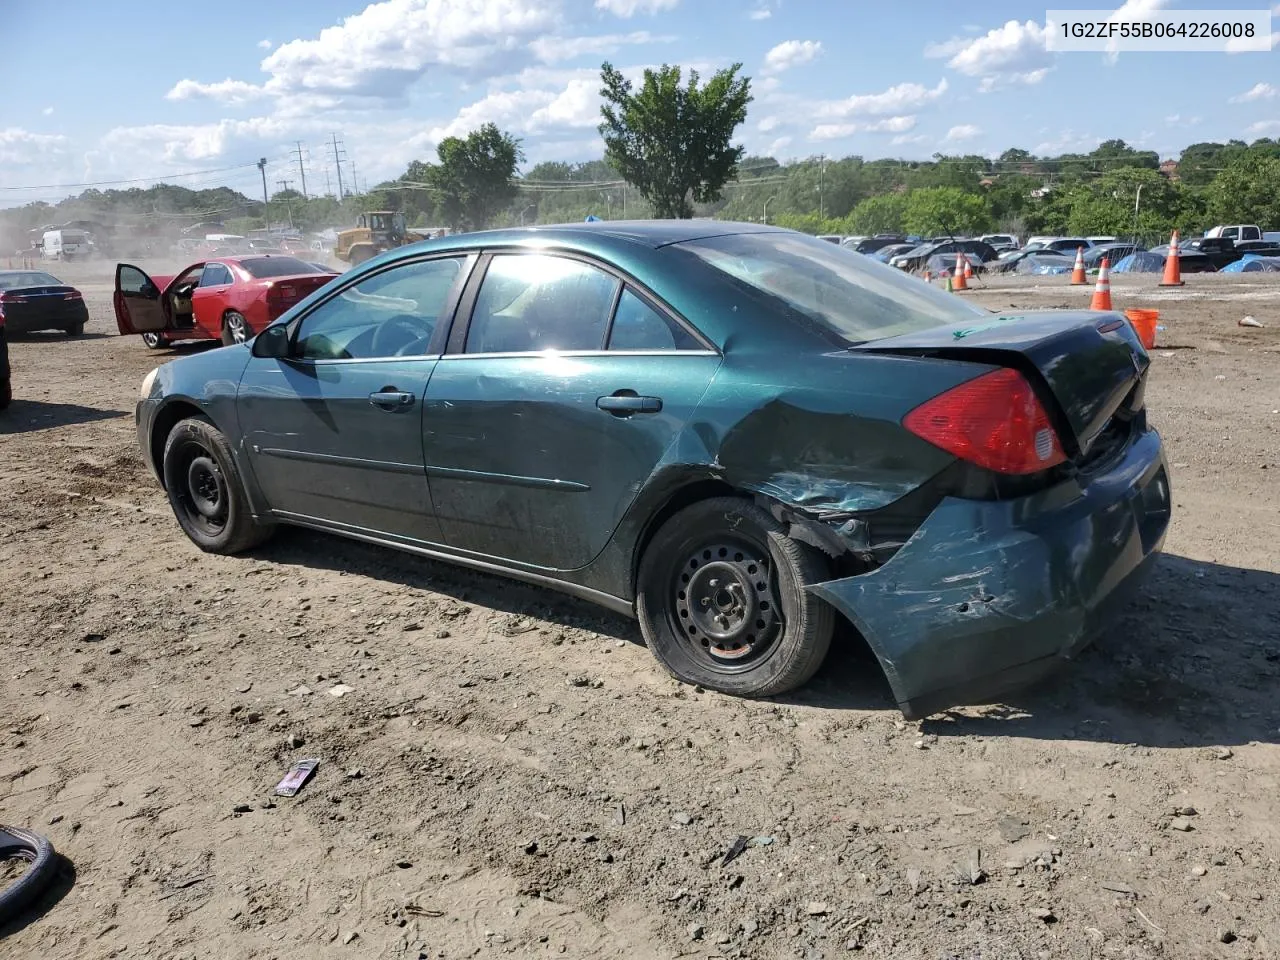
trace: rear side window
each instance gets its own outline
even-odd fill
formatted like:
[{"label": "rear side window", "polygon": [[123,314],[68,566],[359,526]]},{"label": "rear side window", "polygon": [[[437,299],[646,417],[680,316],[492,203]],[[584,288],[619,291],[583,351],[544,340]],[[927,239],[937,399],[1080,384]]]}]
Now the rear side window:
[{"label": "rear side window", "polygon": [[199,286],[206,287],[231,284],[233,280],[229,270],[225,265],[218,263],[212,263],[205,266],[200,278]]},{"label": "rear side window", "polygon": [[849,343],[860,343],[956,323],[967,323],[990,314],[975,305],[864,256],[803,235],[786,232],[769,232],[713,237],[672,245],[698,257],[705,265],[727,279],[765,293],[775,301],[782,312],[795,314],[826,329],[829,333]]},{"label": "rear side window", "polygon": [[490,263],[477,296],[465,347],[466,354],[558,351],[595,351],[603,348],[608,323],[620,282],[596,267],[560,256],[538,254],[496,255]]},{"label": "rear side window", "polygon": [[657,311],[629,289],[625,289],[619,301],[610,332],[607,349],[612,351],[665,350],[700,350],[702,345],[680,325]]}]

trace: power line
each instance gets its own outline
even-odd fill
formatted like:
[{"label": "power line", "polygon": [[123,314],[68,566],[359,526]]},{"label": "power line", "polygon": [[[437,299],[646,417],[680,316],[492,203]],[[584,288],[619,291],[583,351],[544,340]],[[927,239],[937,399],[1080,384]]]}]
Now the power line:
[{"label": "power line", "polygon": [[21,191],[43,189],[60,189],[83,188],[155,181],[162,182],[169,179],[181,178],[240,170],[257,166],[257,161],[251,161],[246,163],[220,168],[192,171],[181,173],[169,173],[152,176],[78,183],[56,184],[43,184],[20,186],[8,186],[0,187],[4,191]]}]

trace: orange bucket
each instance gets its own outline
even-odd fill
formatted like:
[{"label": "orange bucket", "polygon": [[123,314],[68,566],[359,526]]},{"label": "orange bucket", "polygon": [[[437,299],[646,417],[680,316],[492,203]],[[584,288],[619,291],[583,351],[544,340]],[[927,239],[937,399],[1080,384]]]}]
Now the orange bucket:
[{"label": "orange bucket", "polygon": [[1126,318],[1130,321],[1138,335],[1145,349],[1150,350],[1155,346],[1157,324],[1159,316],[1159,311],[1150,309],[1126,309],[1125,314]]}]

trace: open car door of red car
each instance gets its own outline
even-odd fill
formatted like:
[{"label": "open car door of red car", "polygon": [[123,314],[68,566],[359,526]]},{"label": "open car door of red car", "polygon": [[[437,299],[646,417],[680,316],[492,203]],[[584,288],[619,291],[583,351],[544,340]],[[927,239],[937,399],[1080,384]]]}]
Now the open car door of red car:
[{"label": "open car door of red car", "polygon": [[[164,288],[155,282],[146,272],[131,264],[119,263],[116,269],[113,304],[119,330],[122,335],[140,334],[165,330],[170,326],[170,316],[163,297]],[[170,278],[161,278],[167,284]]]}]

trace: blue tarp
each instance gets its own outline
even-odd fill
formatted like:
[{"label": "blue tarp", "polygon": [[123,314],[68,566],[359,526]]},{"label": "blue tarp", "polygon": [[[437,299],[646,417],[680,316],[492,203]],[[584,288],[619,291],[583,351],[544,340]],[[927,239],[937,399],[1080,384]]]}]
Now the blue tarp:
[{"label": "blue tarp", "polygon": [[594,215],[588,215],[584,218],[584,222],[598,222],[602,219]]},{"label": "blue tarp", "polygon": [[1071,273],[1075,262],[1067,257],[1050,254],[1040,255],[1034,253],[1021,258],[1014,268],[1015,273],[1023,275],[1058,275]]},{"label": "blue tarp", "polygon": [[1158,273],[1164,270],[1165,256],[1148,250],[1131,254],[1121,259],[1110,270],[1114,273],[1126,273],[1130,272],[1143,273]]},{"label": "blue tarp", "polygon": [[1243,258],[1223,267],[1221,272],[1233,273],[1252,272],[1280,272],[1280,257],[1271,257],[1252,254],[1246,254]]}]

